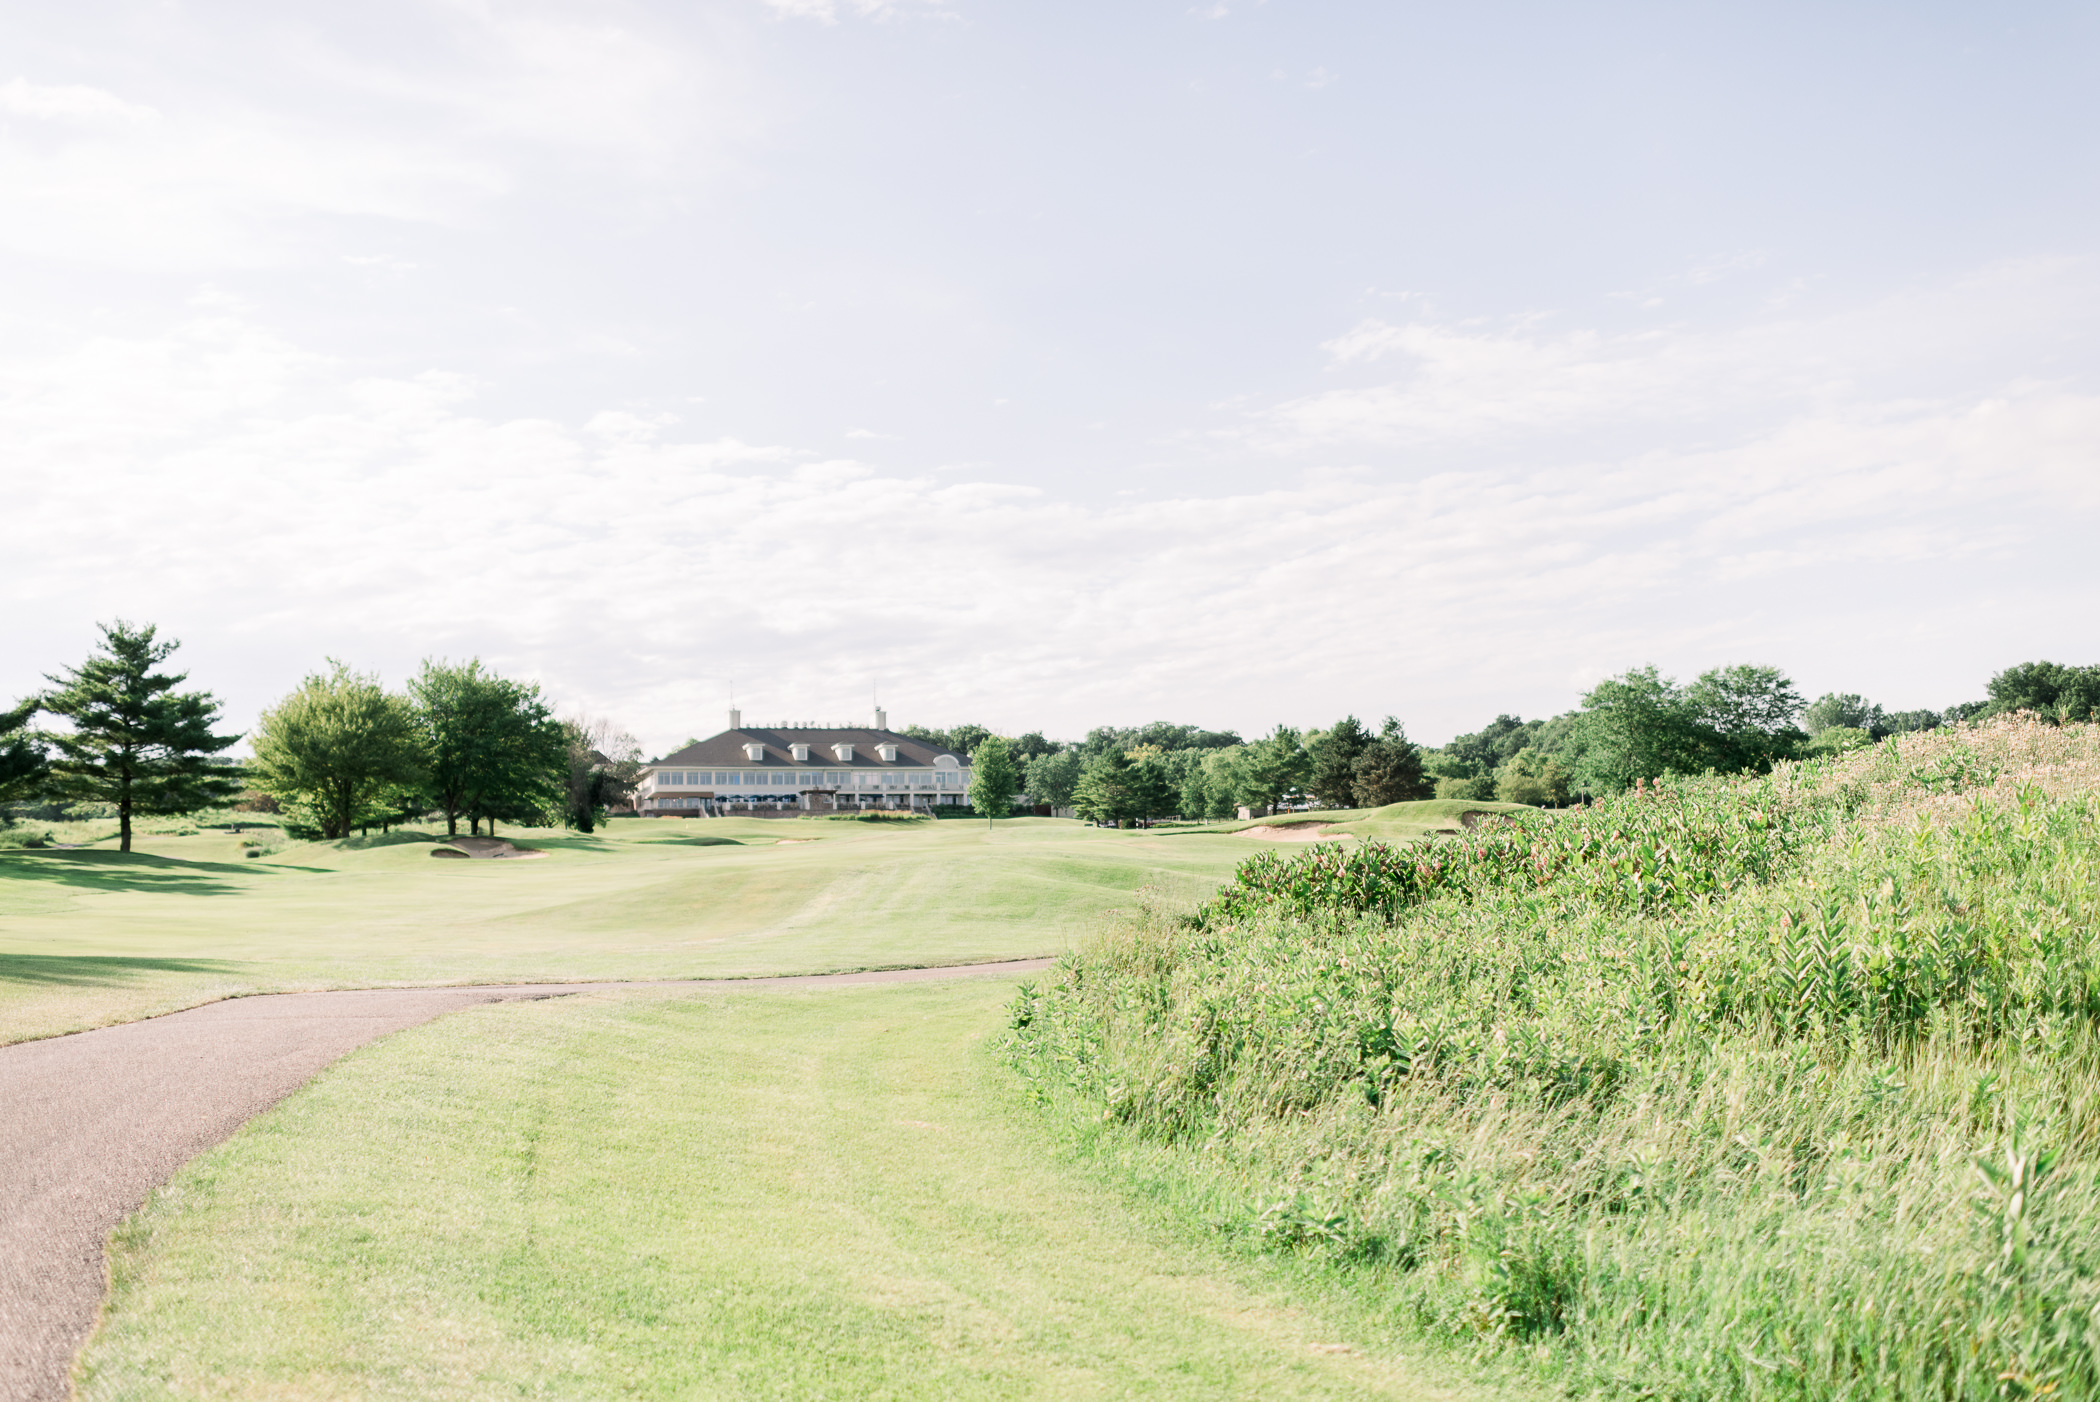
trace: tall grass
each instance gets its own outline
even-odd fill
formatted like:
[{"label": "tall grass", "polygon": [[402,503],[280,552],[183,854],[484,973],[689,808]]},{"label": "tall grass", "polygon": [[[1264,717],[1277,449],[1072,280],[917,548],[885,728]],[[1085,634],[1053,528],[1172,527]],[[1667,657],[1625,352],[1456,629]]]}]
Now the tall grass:
[{"label": "tall grass", "polygon": [[1155,912],[1106,934],[1016,1001],[1008,1053],[1051,1104],[1172,1149],[1189,1172],[1226,1186],[1229,1226],[1270,1249],[1326,1257],[1409,1326],[1484,1352],[1521,1357],[1578,1393],[1750,1398],[2091,1396],[2100,1388],[2100,731],[2008,720],[1743,780],[1666,783],[1567,816],[1539,815],[1425,846],[1260,856],[1194,915]]}]

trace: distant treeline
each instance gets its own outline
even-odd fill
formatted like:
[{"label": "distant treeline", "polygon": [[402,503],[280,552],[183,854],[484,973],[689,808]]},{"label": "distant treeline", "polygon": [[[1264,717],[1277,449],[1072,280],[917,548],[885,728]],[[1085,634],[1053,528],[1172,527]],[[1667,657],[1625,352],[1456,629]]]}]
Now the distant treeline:
[{"label": "distant treeline", "polygon": [[[189,813],[222,804],[283,814],[289,833],[329,838],[437,814],[455,834],[458,825],[566,823],[589,832],[611,807],[627,801],[640,763],[638,746],[613,726],[585,717],[556,718],[536,685],[503,678],[478,662],[427,661],[403,692],[389,692],[374,678],[334,661],[265,711],[250,739],[255,757],[243,765],[217,757],[242,737],[214,732],[222,709],[211,693],[178,690],[186,675],[158,670],[178,644],[157,638],[155,628],[121,622],[101,627],[102,639],[86,662],[49,678],[54,687],[0,714],[0,803],[90,804],[118,819],[121,850],[130,851],[133,817]],[[39,711],[67,723],[61,730],[31,727]]]},{"label": "distant treeline", "polygon": [[[2011,666],[1989,680],[1984,699],[1933,710],[1890,711],[1854,693],[1829,693],[1809,703],[1775,666],[1739,665],[1715,668],[1682,685],[1649,666],[1601,682],[1573,709],[1553,718],[1526,720],[1509,713],[1436,749],[1416,746],[1390,715],[1374,732],[1352,715],[1321,731],[1284,727],[1249,742],[1233,732],[1162,722],[1131,728],[1099,727],[1077,742],[1052,741],[1035,732],[1008,739],[1031,801],[1106,822],[1146,822],[1168,817],[1214,819],[1290,806],[1365,807],[1429,797],[1556,806],[1670,775],[1768,770],[1775,762],[1837,753],[1889,737],[2024,709],[2053,722],[2100,720],[2100,666],[2070,666],[2044,661]],[[905,732],[969,754],[994,734],[986,727],[965,724],[944,731],[912,726]]]},{"label": "distant treeline", "polygon": [[[186,676],[158,670],[178,644],[122,621],[107,626],[88,660],[49,678],[52,688],[0,714],[0,806],[25,802],[101,804],[118,819],[122,849],[129,851],[133,816],[180,814],[231,801],[284,813],[290,830],[329,838],[435,814],[455,833],[459,823],[569,824],[587,832],[631,798],[642,760],[634,739],[606,721],[556,716],[536,685],[506,679],[479,663],[429,660],[399,693],[333,659],[261,715],[245,765],[218,757],[242,737],[214,732],[222,710],[211,693],[179,690]],[[1288,806],[1371,807],[1430,796],[1554,806],[1670,775],[1764,771],[1778,761],[1839,752],[1895,735],[2022,709],[2054,722],[2100,720],[2100,667],[2033,662],[2007,668],[1988,681],[1985,699],[1938,710],[1888,711],[1856,694],[1830,694],[1806,703],[1780,669],[1749,664],[1715,668],[1682,685],[1646,666],[1599,683],[1575,709],[1545,721],[1506,715],[1437,749],[1415,745],[1392,715],[1373,730],[1353,716],[1309,733],[1284,726],[1256,739],[1174,723],[1096,728],[1074,743],[1030,733],[1006,738],[975,724],[904,732],[980,758],[971,803],[996,817],[1016,786],[1033,802],[1110,823],[1219,818]],[[39,711],[65,723],[54,730],[33,725]]]}]

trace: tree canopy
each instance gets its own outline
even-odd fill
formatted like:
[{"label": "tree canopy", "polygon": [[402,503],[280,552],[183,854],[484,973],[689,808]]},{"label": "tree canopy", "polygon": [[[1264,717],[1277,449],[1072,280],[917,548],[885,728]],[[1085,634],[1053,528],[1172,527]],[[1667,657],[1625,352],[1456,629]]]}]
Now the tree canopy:
[{"label": "tree canopy", "polygon": [[70,723],[70,730],[48,737],[58,756],[50,765],[49,789],[59,797],[112,804],[118,812],[120,851],[131,851],[134,816],[185,813],[228,799],[242,787],[240,773],[211,760],[241,737],[211,732],[220,715],[220,704],[207,692],[177,692],[187,675],[153,670],[180,647],[176,640],[158,641],[154,626],[135,627],[121,620],[99,628],[103,637],[87,661],[49,679],[57,687],[42,699],[42,708]]},{"label": "tree canopy", "polygon": [[1307,742],[1309,787],[1320,803],[1333,807],[1350,807],[1356,800],[1355,767],[1359,758],[1373,742],[1373,736],[1353,714],[1345,717],[1328,730],[1316,734]]},{"label": "tree canopy", "polygon": [[1584,697],[1579,719],[1563,748],[1575,781],[1593,791],[1617,791],[1631,786],[1635,780],[1666,775],[1768,768],[1776,760],[1798,754],[1808,738],[1794,723],[1804,707],[1790,680],[1775,667],[1740,665],[1708,670],[1688,686],[1680,686],[1650,665],[1600,683]]},{"label": "tree canopy", "polygon": [[1433,794],[1433,786],[1425,775],[1423,752],[1408,739],[1398,718],[1387,716],[1377,737],[1367,744],[1352,765],[1353,799],[1357,807],[1370,808],[1425,798]]},{"label": "tree canopy", "polygon": [[2100,720],[2100,666],[2069,666],[2047,661],[2038,661],[2010,666],[1993,677],[1986,686],[1992,712],[2031,711],[2052,722]]},{"label": "tree canopy", "polygon": [[343,663],[330,658],[331,672],[307,676],[300,687],[262,715],[254,737],[253,786],[275,797],[297,817],[305,819],[326,838],[342,838],[362,823],[394,818],[410,805],[425,775],[424,730],[409,699],[385,691],[374,676],[353,672]]},{"label": "tree canopy", "polygon": [[49,781],[48,753],[45,740],[27,724],[41,706],[39,700],[33,698],[8,711],[0,711],[0,803],[18,802],[38,796]]},{"label": "tree canopy", "polygon": [[630,801],[641,772],[641,750],[636,740],[609,720],[580,715],[561,721],[566,756],[564,822],[588,835],[604,822],[610,808]]},{"label": "tree canopy", "polygon": [[462,816],[477,828],[481,821],[535,822],[558,813],[564,803],[563,781],[568,769],[568,738],[533,684],[516,683],[486,670],[477,658],[461,665],[427,659],[410,688],[422,721],[431,795],[453,835]]},{"label": "tree canopy", "polygon": [[969,800],[974,811],[991,819],[1007,816],[1019,784],[1019,774],[1007,742],[1001,737],[986,735],[972,755]]}]

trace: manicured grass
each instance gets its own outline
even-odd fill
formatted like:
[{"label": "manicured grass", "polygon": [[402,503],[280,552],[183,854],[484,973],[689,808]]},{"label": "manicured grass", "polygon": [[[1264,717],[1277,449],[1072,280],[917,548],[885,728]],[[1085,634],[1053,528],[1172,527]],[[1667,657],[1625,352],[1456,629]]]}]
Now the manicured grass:
[{"label": "manicured grass", "polygon": [[464,1012],[360,1051],[185,1170],[115,1237],[109,1311],[81,1360],[82,1397],[941,1397],[1437,1397],[1403,1362],[1342,1336],[1274,1271],[1234,1261],[1172,1229],[1102,1178],[1064,1161],[991,1052],[1011,986],[969,982],[699,996],[632,990]]},{"label": "manicured grass", "polygon": [[743,976],[988,960],[1056,953],[1144,886],[1175,902],[1197,900],[1257,845],[1246,838],[1118,832],[1040,818],[983,823],[869,823],[804,820],[628,821],[591,836],[506,829],[503,835],[548,854],[531,861],[435,861],[427,831],[333,843],[294,843],[252,859],[227,831],[141,835],[128,856],[103,843],[79,850],[0,850],[0,1043],[124,1020],[243,992],[383,984]]}]

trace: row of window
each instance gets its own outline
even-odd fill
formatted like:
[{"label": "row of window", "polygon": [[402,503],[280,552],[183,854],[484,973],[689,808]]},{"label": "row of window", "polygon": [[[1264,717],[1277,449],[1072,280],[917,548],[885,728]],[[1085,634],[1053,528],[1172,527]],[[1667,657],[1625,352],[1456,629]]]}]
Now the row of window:
[{"label": "row of window", "polygon": [[767,771],[657,771],[656,784],[657,789],[697,787],[756,787],[776,789],[827,787],[891,788],[904,787],[961,787],[959,771],[809,771],[797,772]]}]

